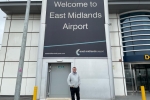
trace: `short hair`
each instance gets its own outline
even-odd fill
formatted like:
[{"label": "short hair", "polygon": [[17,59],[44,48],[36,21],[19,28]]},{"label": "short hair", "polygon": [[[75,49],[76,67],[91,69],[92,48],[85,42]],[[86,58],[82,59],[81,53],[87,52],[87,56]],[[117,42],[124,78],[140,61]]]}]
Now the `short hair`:
[{"label": "short hair", "polygon": [[75,68],[77,67],[72,67]]}]

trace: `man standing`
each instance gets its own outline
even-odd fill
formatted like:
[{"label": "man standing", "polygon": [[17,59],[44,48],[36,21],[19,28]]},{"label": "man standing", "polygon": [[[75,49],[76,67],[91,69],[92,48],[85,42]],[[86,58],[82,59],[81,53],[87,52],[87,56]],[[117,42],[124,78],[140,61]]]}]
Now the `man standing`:
[{"label": "man standing", "polygon": [[79,89],[80,82],[80,78],[77,72],[76,71],[76,67],[74,67],[73,66],[72,71],[68,76],[68,79],[67,80],[68,84],[70,87],[71,96],[72,100],[75,100],[75,95],[76,93],[77,100],[80,100],[80,87]]}]

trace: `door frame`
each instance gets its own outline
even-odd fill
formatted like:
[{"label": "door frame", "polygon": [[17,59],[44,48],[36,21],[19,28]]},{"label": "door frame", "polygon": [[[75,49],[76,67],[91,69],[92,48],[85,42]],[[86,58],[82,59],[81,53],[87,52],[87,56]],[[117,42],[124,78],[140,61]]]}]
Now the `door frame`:
[{"label": "door frame", "polygon": [[41,77],[41,81],[40,86],[41,86],[39,91],[40,97],[40,99],[44,99],[47,98],[47,83],[48,79],[47,81],[48,75],[48,64],[51,63],[70,63],[71,65],[71,69],[74,67],[75,63],[74,64],[74,59],[60,59],[54,58],[50,58],[48,59],[43,59],[43,66],[40,67],[42,67],[41,74],[42,72]]}]

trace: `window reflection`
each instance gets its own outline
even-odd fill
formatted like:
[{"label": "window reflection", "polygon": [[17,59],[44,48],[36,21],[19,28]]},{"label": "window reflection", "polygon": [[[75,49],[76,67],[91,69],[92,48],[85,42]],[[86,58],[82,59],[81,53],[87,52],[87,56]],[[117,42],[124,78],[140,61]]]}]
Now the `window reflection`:
[{"label": "window reflection", "polygon": [[123,23],[125,24],[121,24],[121,28],[122,27],[130,26],[130,23]]},{"label": "window reflection", "polygon": [[130,28],[133,30],[142,29],[150,29],[150,26],[144,25],[140,26],[136,26]]},{"label": "window reflection", "polygon": [[150,45],[146,46],[147,45],[143,46],[136,46],[135,45],[134,50],[145,49],[150,49]]},{"label": "window reflection", "polygon": [[122,33],[122,36],[134,35],[141,34],[150,34],[150,30],[144,30],[140,31],[135,31]]},{"label": "window reflection", "polygon": [[[150,16],[150,12],[131,12],[133,13],[128,13],[121,15],[120,14],[121,21],[120,19],[121,26],[121,30],[122,34],[121,32],[122,37],[123,45],[124,56],[130,56],[141,55],[150,54]],[[131,88],[131,83],[130,83],[132,79],[130,78],[126,78],[128,90],[132,89]],[[149,51],[147,51],[148,49]]]},{"label": "window reflection", "polygon": [[138,21],[136,22],[131,22],[131,25],[135,25],[142,24],[150,24],[150,20],[149,22],[147,21]]},{"label": "window reflection", "polygon": [[148,40],[138,40],[140,41],[135,41],[125,42],[124,41],[123,46],[131,45],[144,44],[150,44],[150,41]]},{"label": "window reflection", "polygon": [[146,35],[144,36],[135,36],[131,37],[135,40],[136,39],[150,39],[150,35]]},{"label": "window reflection", "polygon": [[126,32],[121,34],[123,35],[121,36],[126,36],[131,35],[131,32]]},{"label": "window reflection", "polygon": [[123,33],[125,31],[135,30],[142,29],[150,29],[150,25],[141,25],[139,26],[133,26],[125,28],[122,28]]},{"label": "window reflection", "polygon": [[137,50],[144,49],[142,50],[146,49],[150,49],[150,45],[146,45],[142,46],[136,46],[124,47],[123,48],[124,51],[135,50]]},{"label": "window reflection", "polygon": [[124,47],[124,49],[123,47],[124,51],[133,50],[133,47]]},{"label": "window reflection", "polygon": [[121,40],[126,41],[131,40],[144,39],[150,39],[150,35],[140,35],[138,36],[133,36],[125,37]]},{"label": "window reflection", "polygon": [[139,20],[149,20],[150,18],[150,17],[146,16],[141,16],[139,17],[132,17],[131,16],[130,21]]},{"label": "window reflection", "polygon": [[150,44],[150,41],[148,40],[143,40],[141,41],[133,41],[133,45],[140,44]]},{"label": "window reflection", "polygon": [[144,30],[142,31],[134,31],[133,30],[132,35],[141,34],[150,34],[150,30]]},{"label": "window reflection", "polygon": [[132,38],[131,37],[127,37],[122,39],[124,41],[132,40]]},{"label": "window reflection", "polygon": [[125,19],[123,19],[122,18],[121,23],[128,22],[129,20],[129,18]]},{"label": "window reflection", "polygon": [[134,44],[131,42],[125,42],[124,41],[123,46],[132,45]]},{"label": "window reflection", "polygon": [[124,28],[122,29],[123,33],[124,31],[128,31],[132,29],[129,28]]}]

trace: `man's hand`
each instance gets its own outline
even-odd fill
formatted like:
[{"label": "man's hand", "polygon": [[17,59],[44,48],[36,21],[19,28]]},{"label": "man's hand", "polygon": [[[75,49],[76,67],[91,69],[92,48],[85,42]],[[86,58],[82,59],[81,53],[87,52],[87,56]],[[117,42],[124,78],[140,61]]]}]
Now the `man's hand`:
[{"label": "man's hand", "polygon": [[69,87],[74,87],[74,85],[73,85]]}]

